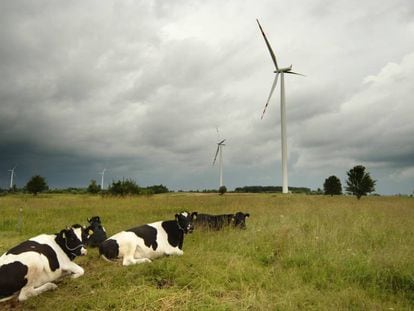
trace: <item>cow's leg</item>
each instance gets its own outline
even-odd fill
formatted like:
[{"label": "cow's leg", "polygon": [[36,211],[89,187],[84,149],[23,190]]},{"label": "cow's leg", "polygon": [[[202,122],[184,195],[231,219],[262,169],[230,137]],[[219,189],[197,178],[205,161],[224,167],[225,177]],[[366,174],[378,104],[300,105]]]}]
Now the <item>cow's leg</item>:
[{"label": "cow's leg", "polygon": [[151,262],[151,260],[147,258],[138,258],[128,257],[124,257],[123,260],[123,265],[125,266],[139,264],[143,263],[147,263]]},{"label": "cow's leg", "polygon": [[22,288],[19,294],[18,299],[19,301],[23,301],[26,300],[31,297],[36,296],[42,293],[47,291],[56,289],[57,285],[53,283],[49,282],[35,288],[32,286],[26,286]]},{"label": "cow's leg", "polygon": [[180,249],[178,247],[176,248],[172,248],[166,252],[166,254],[167,256],[174,255],[180,256],[184,254],[184,252]]},{"label": "cow's leg", "polygon": [[123,251],[122,258],[123,256],[123,265],[125,266],[144,263],[147,262],[151,262],[151,260],[150,259],[141,257],[139,250],[139,246],[135,243],[128,243],[130,244],[125,244],[122,251]]},{"label": "cow's leg", "polygon": [[69,263],[69,264],[63,267],[62,268],[63,271],[62,276],[69,275],[70,275],[71,278],[77,278],[83,275],[84,273],[84,269],[78,265],[72,262]]},{"label": "cow's leg", "polygon": [[73,263],[72,269],[71,271],[72,273],[71,278],[77,278],[83,275],[84,273],[84,269],[76,264]]}]

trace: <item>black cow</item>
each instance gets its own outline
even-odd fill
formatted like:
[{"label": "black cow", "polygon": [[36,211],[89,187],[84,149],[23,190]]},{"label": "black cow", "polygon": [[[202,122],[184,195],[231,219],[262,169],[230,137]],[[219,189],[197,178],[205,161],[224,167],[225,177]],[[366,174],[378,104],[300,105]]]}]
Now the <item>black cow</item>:
[{"label": "black cow", "polygon": [[56,289],[57,285],[52,282],[66,275],[71,274],[72,279],[84,275],[84,269],[71,261],[77,256],[86,255],[87,251],[84,247],[82,240],[82,235],[84,228],[79,225],[75,225],[52,235],[42,234],[32,238],[14,247],[5,253],[0,258],[0,301],[8,300],[18,293],[18,300],[22,301],[34,296],[36,296],[46,291]]},{"label": "black cow", "polygon": [[232,226],[244,229],[246,228],[245,219],[250,216],[248,213],[237,212],[236,214],[225,214],[217,215],[203,214],[199,213],[195,221],[195,225],[201,227],[213,230],[219,230],[227,226]]},{"label": "black cow", "polygon": [[249,213],[237,212],[235,215],[234,213],[233,222],[234,227],[237,227],[241,229],[246,229],[246,218],[250,217],[250,215]]},{"label": "black cow", "polygon": [[89,222],[89,226],[85,229],[88,235],[87,240],[86,242],[87,246],[94,247],[98,247],[101,243],[107,239],[106,229],[102,226],[101,221],[99,216],[94,216],[89,219],[86,220]]},{"label": "black cow", "polygon": [[160,221],[144,225],[120,232],[110,237],[99,246],[100,253],[103,258],[109,260],[113,260],[122,258],[122,263],[124,266],[148,262],[152,259],[166,255],[183,255],[182,247],[183,247],[184,234],[192,232],[194,228],[192,222],[198,213],[183,212],[175,215],[175,220],[165,221]]}]

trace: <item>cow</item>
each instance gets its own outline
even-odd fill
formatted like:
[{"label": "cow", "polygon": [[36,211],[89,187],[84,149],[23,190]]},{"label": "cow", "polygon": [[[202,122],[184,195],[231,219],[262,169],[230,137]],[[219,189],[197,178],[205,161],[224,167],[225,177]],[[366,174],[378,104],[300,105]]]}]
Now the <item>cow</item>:
[{"label": "cow", "polygon": [[88,236],[86,241],[86,245],[92,247],[98,247],[101,243],[107,239],[106,229],[102,226],[101,221],[99,216],[95,216],[86,219],[89,223],[89,225],[86,229],[87,234]]},{"label": "cow", "polygon": [[232,226],[237,227],[242,229],[246,229],[245,218],[251,216],[247,213],[238,212],[235,214],[223,214],[217,215],[203,214],[199,213],[195,221],[195,225],[201,227],[213,230],[219,230],[227,226]]},{"label": "cow", "polygon": [[234,214],[229,214],[215,215],[205,214],[199,213],[196,220],[195,221],[195,226],[197,227],[201,227],[210,229],[215,230],[219,230],[223,228],[225,226],[229,226],[233,220]]},{"label": "cow", "polygon": [[18,294],[18,301],[23,301],[33,296],[36,296],[46,291],[56,289],[57,285],[52,282],[64,276],[69,275],[73,278],[78,278],[84,274],[84,269],[73,262],[74,258],[82,255],[86,255],[87,251],[83,245],[84,228],[77,224],[67,228],[55,234],[42,234],[25,241],[9,250],[0,257],[0,301],[4,301],[12,298]]},{"label": "cow", "polygon": [[183,247],[184,235],[192,232],[194,228],[193,221],[196,217],[197,213],[182,212],[175,215],[175,219],[167,221],[160,221],[135,227],[115,234],[102,243],[99,247],[100,256],[109,261],[121,259],[124,266],[149,262],[156,258],[166,255],[183,255]]},{"label": "cow", "polygon": [[242,229],[246,229],[246,218],[249,218],[250,216],[250,214],[249,213],[237,212],[238,213],[234,214],[233,221],[233,226]]}]

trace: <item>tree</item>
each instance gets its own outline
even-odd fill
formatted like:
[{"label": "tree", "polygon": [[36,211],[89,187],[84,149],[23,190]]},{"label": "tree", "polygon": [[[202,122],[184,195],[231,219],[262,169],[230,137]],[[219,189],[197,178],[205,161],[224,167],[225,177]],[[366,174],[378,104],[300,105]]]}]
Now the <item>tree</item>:
[{"label": "tree", "polygon": [[100,192],[101,190],[101,188],[99,184],[98,186],[96,180],[91,180],[91,181],[87,189],[87,192],[95,194]]},{"label": "tree", "polygon": [[226,185],[225,187],[224,185],[220,187],[219,190],[219,194],[222,195],[226,193],[227,191]]},{"label": "tree", "polygon": [[349,193],[357,196],[357,199],[359,199],[363,196],[368,195],[366,194],[371,192],[375,191],[375,185],[376,181],[371,178],[369,173],[365,171],[365,166],[359,165],[351,169],[347,172],[348,178],[347,182],[346,191]]},{"label": "tree", "polygon": [[47,190],[48,190],[48,186],[44,177],[42,177],[39,175],[35,175],[30,179],[26,185],[26,187],[27,191],[36,195],[40,192]]},{"label": "tree", "polygon": [[323,187],[324,187],[324,194],[333,196],[334,195],[341,195],[342,193],[342,186],[340,181],[335,175],[331,176],[326,179],[325,180]]}]

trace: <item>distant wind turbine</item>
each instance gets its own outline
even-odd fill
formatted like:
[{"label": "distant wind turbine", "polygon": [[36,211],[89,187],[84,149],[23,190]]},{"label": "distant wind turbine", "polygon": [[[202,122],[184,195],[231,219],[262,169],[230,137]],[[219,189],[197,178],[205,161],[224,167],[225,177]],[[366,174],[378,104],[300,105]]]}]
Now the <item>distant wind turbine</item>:
[{"label": "distant wind turbine", "polygon": [[281,102],[280,106],[281,114],[281,135],[282,157],[282,176],[283,180],[282,193],[288,193],[288,183],[287,160],[287,142],[286,119],[286,103],[285,96],[284,75],[285,73],[299,75],[303,76],[304,75],[291,71],[292,66],[284,68],[279,68],[278,63],[277,65],[276,57],[268,40],[260,24],[258,19],[256,19],[259,27],[269,51],[272,59],[275,66],[275,71],[274,69],[275,77],[271,89],[262,114],[261,118],[262,120],[270,100],[277,83],[278,77],[280,73],[281,77]]},{"label": "distant wind turbine", "polygon": [[218,153],[219,155],[219,161],[220,179],[220,187],[224,186],[223,185],[223,162],[222,149],[224,145],[225,147],[224,141],[225,143],[225,139],[224,139],[217,143],[217,147],[215,155],[213,162],[213,167],[216,161]]},{"label": "distant wind turbine", "polygon": [[13,187],[13,178],[15,174],[15,172],[14,172],[16,167],[18,166],[16,164],[12,169],[8,170],[11,172],[10,177],[10,189],[14,188]]},{"label": "distant wind turbine", "polygon": [[98,174],[102,175],[101,180],[101,190],[104,190],[103,186],[104,188],[104,176],[106,169],[105,167],[102,172]]}]

